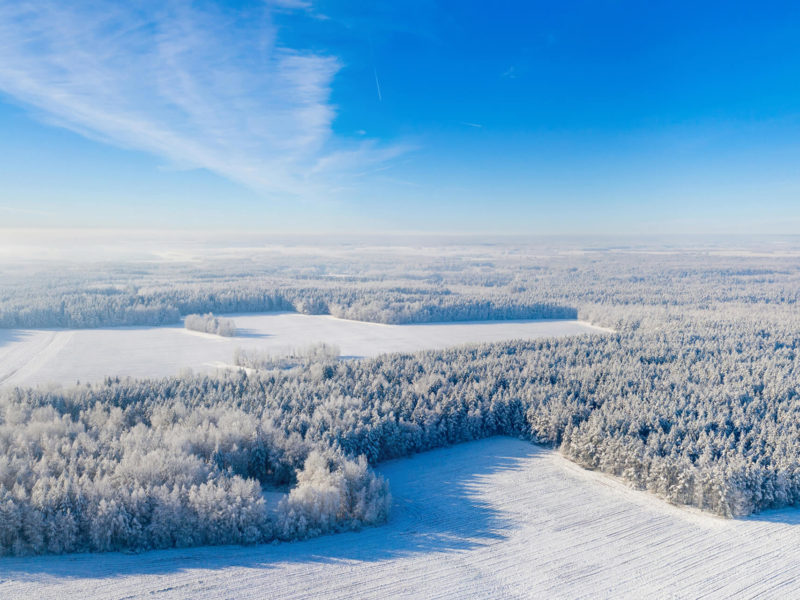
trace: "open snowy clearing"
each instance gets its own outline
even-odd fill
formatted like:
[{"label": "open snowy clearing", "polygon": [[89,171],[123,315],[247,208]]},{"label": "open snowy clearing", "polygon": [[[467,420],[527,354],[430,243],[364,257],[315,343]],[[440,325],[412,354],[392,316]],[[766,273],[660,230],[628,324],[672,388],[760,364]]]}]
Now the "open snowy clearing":
[{"label": "open snowy clearing", "polygon": [[791,509],[742,520],[726,520],[674,507],[604,476],[582,470],[554,452],[512,438],[492,438],[386,463],[379,469],[391,482],[395,502],[390,522],[385,526],[295,543],[249,547],[232,546],[149,552],[139,555],[110,554],[0,559],[0,598],[144,598],[383,598],[392,597],[447,598],[714,597],[793,597],[800,594],[800,581],[795,550],[800,542],[800,512]]},{"label": "open snowy clearing", "polygon": [[61,330],[0,330],[0,385],[33,385],[47,383],[73,384],[77,381],[97,381],[109,376],[155,377],[175,375],[183,368],[208,372],[231,365],[235,347],[252,348],[278,354],[319,342],[338,345],[344,357],[374,356],[385,352],[408,352],[471,343],[562,336],[606,331],[581,322],[566,320],[520,321],[500,321],[406,325],[387,325],[292,313],[232,315],[240,334],[231,338],[189,331],[180,326]]}]

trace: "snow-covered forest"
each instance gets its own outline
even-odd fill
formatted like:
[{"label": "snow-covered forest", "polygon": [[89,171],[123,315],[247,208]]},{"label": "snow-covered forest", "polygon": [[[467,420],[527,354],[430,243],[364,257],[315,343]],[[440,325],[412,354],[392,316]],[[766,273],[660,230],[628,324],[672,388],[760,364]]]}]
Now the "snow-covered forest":
[{"label": "snow-covered forest", "polygon": [[[614,329],[614,333],[481,345],[353,361],[336,361],[330,352],[309,353],[287,370],[267,357],[241,355],[238,362],[256,370],[209,377],[188,375],[158,380],[114,380],[68,389],[13,389],[0,395],[0,548],[12,554],[163,547],[295,539],[384,521],[389,511],[389,487],[369,466],[388,459],[497,434],[515,435],[552,446],[580,465],[607,473],[674,503],[690,505],[725,516],[741,516],[769,508],[800,504],[800,316],[797,311],[800,277],[796,256],[713,253],[703,250],[650,253],[603,251],[525,259],[507,248],[479,261],[450,259],[454,268],[445,271],[439,258],[422,267],[431,278],[438,264],[440,298],[477,298],[504,307],[544,304],[573,306],[584,319]],[[376,297],[410,298],[421,291],[375,280],[332,285],[316,273],[321,296],[333,289],[349,290],[354,306],[369,307]],[[277,507],[266,503],[261,486],[292,490]],[[4,296],[5,307],[21,301],[23,285]]]},{"label": "snow-covered forest", "polygon": [[127,262],[106,264],[26,265],[22,268],[0,263],[0,328],[61,327],[77,328],[178,323],[184,315],[292,311],[383,323],[413,323],[499,319],[574,318],[608,320],[608,308],[636,306],[704,306],[711,302],[775,303],[796,304],[800,298],[800,280],[793,255],[759,256],[759,246],[745,245],[731,256],[729,246],[708,244],[685,248],[672,245],[632,245],[621,248],[571,246],[555,239],[551,245],[516,243],[422,247],[384,247],[363,251],[359,247],[337,246],[309,255],[302,248],[252,256],[243,251],[232,258],[217,259],[201,256],[186,262]]}]

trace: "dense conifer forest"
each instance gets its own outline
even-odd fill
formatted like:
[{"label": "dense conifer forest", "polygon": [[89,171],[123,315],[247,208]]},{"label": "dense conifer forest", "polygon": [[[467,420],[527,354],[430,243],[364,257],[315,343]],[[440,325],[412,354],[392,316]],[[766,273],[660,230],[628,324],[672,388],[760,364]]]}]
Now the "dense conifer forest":
[{"label": "dense conifer forest", "polygon": [[[364,318],[385,313],[396,321],[450,307],[454,320],[478,307],[503,307],[503,317],[520,317],[513,307],[540,305],[573,307],[580,317],[614,330],[608,333],[535,341],[514,341],[360,360],[341,360],[331,348],[312,348],[285,362],[242,353],[236,360],[249,371],[151,380],[114,380],[68,389],[7,389],[0,393],[0,552],[7,554],[150,548],[295,539],[383,522],[391,510],[389,486],[370,467],[384,460],[497,434],[518,436],[553,447],[578,464],[607,473],[669,501],[732,517],[800,503],[800,317],[797,310],[800,276],[795,259],[682,253],[657,256],[605,252],[542,260],[496,257],[490,268],[457,261],[449,272],[436,260],[423,268],[439,295],[375,280],[333,285],[317,273],[318,291],[304,298],[351,298],[342,316]],[[152,288],[134,293],[152,298],[203,297],[207,288],[187,286],[169,292]],[[35,285],[4,291],[4,318],[8,321]],[[76,302],[84,314],[99,314],[91,298],[117,296],[93,291]],[[264,490],[290,490],[280,503],[268,503]],[[244,290],[258,285],[245,279]]]}]

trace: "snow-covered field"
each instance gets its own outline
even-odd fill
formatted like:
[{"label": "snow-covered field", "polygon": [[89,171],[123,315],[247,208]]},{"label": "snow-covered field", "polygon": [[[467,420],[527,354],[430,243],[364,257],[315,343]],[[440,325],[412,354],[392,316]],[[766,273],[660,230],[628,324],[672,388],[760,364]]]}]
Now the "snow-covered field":
[{"label": "snow-covered field", "polygon": [[763,597],[786,598],[800,596],[800,575],[795,554],[800,540],[800,514],[794,510],[778,511],[745,520],[726,520],[671,506],[641,492],[632,491],[608,477],[582,470],[553,452],[512,438],[493,438],[386,463],[379,469],[390,479],[395,505],[388,525],[288,544],[247,547],[229,546],[152,552],[139,555],[110,554],[0,559],[0,597],[7,599],[192,598],[528,598]]},{"label": "snow-covered field", "polygon": [[310,316],[292,313],[232,315],[240,333],[237,337],[229,338],[189,331],[180,326],[152,327],[130,327],[72,330],[0,330],[0,385],[33,385],[45,383],[74,384],[78,379],[82,382],[102,380],[106,376],[128,376],[143,377],[176,375],[183,368],[209,372],[232,363],[235,347],[254,348],[277,353],[319,342],[338,345],[344,357],[373,356],[382,353],[436,349],[459,344],[570,335],[601,330],[577,321],[502,321],[408,325],[386,325],[344,320],[326,316]]}]

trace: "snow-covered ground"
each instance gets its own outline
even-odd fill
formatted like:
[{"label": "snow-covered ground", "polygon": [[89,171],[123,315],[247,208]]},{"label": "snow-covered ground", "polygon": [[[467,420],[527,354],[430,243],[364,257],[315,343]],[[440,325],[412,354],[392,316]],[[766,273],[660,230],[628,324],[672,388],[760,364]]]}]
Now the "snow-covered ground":
[{"label": "snow-covered ground", "polygon": [[797,550],[800,543],[800,514],[794,510],[778,511],[745,520],[726,520],[671,506],[645,493],[632,491],[611,478],[582,470],[552,451],[512,438],[493,438],[386,463],[379,468],[391,481],[395,505],[388,525],[288,544],[247,547],[229,546],[152,552],[139,555],[110,554],[0,559],[0,597],[5,599],[194,598],[531,598],[648,598],[798,597],[800,590]]},{"label": "snow-covered ground", "polygon": [[277,353],[319,342],[338,345],[344,357],[373,356],[382,353],[436,349],[459,344],[570,335],[601,330],[579,321],[559,320],[535,321],[502,321],[408,325],[388,325],[344,320],[326,316],[310,316],[292,313],[231,315],[239,331],[237,337],[229,338],[189,331],[180,326],[150,327],[131,327],[73,330],[0,330],[0,385],[33,385],[47,383],[74,384],[78,379],[82,382],[102,380],[106,376],[128,376],[143,377],[176,375],[183,368],[209,372],[232,363],[235,347],[254,348]]}]

